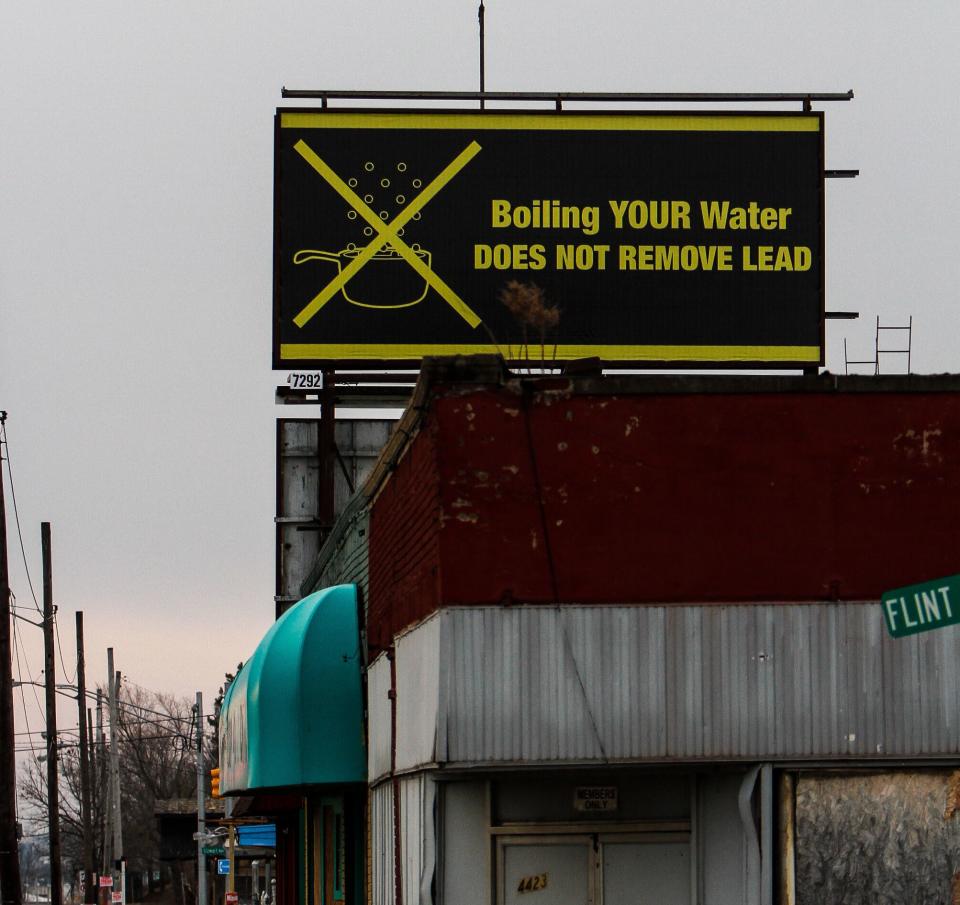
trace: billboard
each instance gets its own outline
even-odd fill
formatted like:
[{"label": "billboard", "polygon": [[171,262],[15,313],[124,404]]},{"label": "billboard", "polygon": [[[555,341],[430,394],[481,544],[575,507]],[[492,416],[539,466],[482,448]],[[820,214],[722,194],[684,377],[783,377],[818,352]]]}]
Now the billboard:
[{"label": "billboard", "polygon": [[[416,366],[422,355],[499,352],[509,359],[567,360],[595,356],[610,364],[679,367],[806,367],[822,364],[824,307],[823,126],[822,113],[581,113],[500,111],[310,110],[278,110],[275,123],[274,368],[289,369],[370,363]],[[533,316],[516,314],[525,297],[515,284],[536,285]]]}]

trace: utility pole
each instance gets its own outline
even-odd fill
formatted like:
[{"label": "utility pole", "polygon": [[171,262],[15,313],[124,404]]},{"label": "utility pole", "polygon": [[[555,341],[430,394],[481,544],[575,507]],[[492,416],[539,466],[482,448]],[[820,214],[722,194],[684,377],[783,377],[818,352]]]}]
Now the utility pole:
[{"label": "utility pole", "polygon": [[[117,869],[116,861],[122,862],[123,854],[118,741],[118,697],[120,682],[119,672],[114,670],[113,647],[108,652],[110,743],[110,773],[109,794],[110,798],[111,856],[110,869]],[[121,886],[121,894],[125,893]]]},{"label": "utility pole", "polygon": [[41,522],[41,538],[43,573],[43,626],[45,661],[45,693],[47,772],[48,830],[50,866],[51,905],[63,905],[63,891],[60,832],[56,695],[55,672],[55,628],[52,583],[51,531],[49,522]]},{"label": "utility pole", "polygon": [[207,905],[206,856],[203,851],[206,830],[205,823],[205,784],[203,716],[203,707],[202,692],[198,691],[196,695],[197,739],[196,765],[197,781],[197,832],[198,836],[197,845],[197,905]]},{"label": "utility pole", "polygon": [[81,819],[83,835],[84,902],[90,905],[96,902],[96,891],[93,886],[94,850],[91,814],[90,762],[88,743],[88,722],[86,702],[85,667],[83,620],[83,613],[79,611],[75,612],[76,625],[78,704],[80,752]]},{"label": "utility pole", "polygon": [[111,867],[111,850],[112,834],[108,834],[107,827],[110,814],[112,810],[111,802],[108,792],[106,778],[107,774],[106,765],[107,760],[103,716],[103,691],[98,687],[96,694],[96,707],[97,747],[99,760],[97,778],[99,800],[101,804],[99,829],[100,837],[102,861],[100,865],[100,873],[105,875],[110,873]]},{"label": "utility pole", "polygon": [[232,898],[230,894],[236,892],[236,849],[237,837],[235,824],[231,823],[228,829],[228,855],[229,863],[228,874],[226,878],[226,890],[227,894],[226,899],[228,901]]},{"label": "utility pole", "polygon": [[[91,866],[95,876],[99,871],[100,866],[97,857],[97,845],[102,842],[99,815],[103,809],[98,806],[100,785],[99,781],[99,767],[96,738],[94,731],[93,709],[88,707],[86,713],[90,768],[88,781],[91,795],[91,809],[90,813],[92,841],[91,850],[93,857]],[[97,901],[98,891],[95,887],[93,894],[93,903]]]},{"label": "utility pole", "polygon": [[[7,554],[6,521],[2,470],[3,456],[0,454],[0,905],[22,905],[22,895],[18,847],[16,796],[15,733],[13,708],[11,621],[11,605]],[[7,413],[0,410],[0,432],[5,424]]]}]

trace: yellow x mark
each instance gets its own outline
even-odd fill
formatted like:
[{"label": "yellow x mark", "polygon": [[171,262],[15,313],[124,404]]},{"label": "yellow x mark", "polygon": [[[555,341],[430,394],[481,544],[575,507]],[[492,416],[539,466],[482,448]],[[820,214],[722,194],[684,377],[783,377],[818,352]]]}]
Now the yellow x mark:
[{"label": "yellow x mark", "polygon": [[360,214],[375,231],[374,239],[340,271],[338,275],[297,314],[293,321],[301,328],[385,245],[391,245],[413,268],[472,327],[476,327],[481,320],[470,308],[398,235],[398,231],[438,193],[482,148],[474,140],[452,161],[389,223],[385,223],[302,139],[295,144],[295,150]]}]

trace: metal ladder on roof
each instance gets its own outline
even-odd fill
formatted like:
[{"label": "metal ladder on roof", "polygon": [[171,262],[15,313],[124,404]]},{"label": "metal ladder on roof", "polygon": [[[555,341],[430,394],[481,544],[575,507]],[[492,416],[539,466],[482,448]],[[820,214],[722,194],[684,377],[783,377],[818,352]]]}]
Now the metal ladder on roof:
[{"label": "metal ladder on roof", "polygon": [[[875,353],[874,358],[869,360],[853,360],[848,357],[847,339],[844,337],[844,351],[845,373],[849,375],[849,366],[873,365],[874,375],[879,376],[883,373],[891,373],[883,370],[882,363],[889,360],[881,356],[901,356],[900,361],[905,355],[905,362],[906,370],[898,373],[911,374],[912,340],[912,314],[905,325],[881,325],[879,315],[876,319],[876,325],[874,349]],[[904,342],[903,337],[904,333],[906,348],[885,348],[881,346],[882,338],[886,338],[892,330],[894,336],[900,335],[900,344]]]}]

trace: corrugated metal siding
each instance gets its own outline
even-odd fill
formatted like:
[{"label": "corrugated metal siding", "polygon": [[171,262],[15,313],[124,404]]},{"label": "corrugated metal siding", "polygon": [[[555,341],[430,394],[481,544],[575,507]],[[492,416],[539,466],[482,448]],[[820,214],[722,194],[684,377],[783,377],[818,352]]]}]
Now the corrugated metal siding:
[{"label": "corrugated metal siding", "polygon": [[421,889],[429,859],[425,836],[428,832],[432,841],[434,830],[432,823],[432,802],[427,802],[427,790],[433,786],[421,774],[400,779],[402,886],[404,905],[416,905],[421,902]]},{"label": "corrugated metal siding", "polygon": [[404,769],[434,763],[435,742],[439,702],[440,662],[436,654],[439,647],[440,619],[436,615],[414,630],[401,636],[396,640],[397,702],[397,761]]},{"label": "corrugated metal siding", "polygon": [[370,790],[370,815],[371,825],[370,840],[371,878],[370,901],[371,905],[393,905],[395,899],[394,848],[393,842],[394,832],[393,789],[389,782]]},{"label": "corrugated metal siding", "polygon": [[385,653],[377,658],[367,671],[368,741],[368,782],[373,783],[389,774],[391,759],[391,706],[389,697],[390,685],[390,665]]},{"label": "corrugated metal siding", "polygon": [[[431,905],[435,863],[435,839],[434,812],[435,784],[426,776],[419,774],[399,779],[401,885],[404,905]],[[371,864],[372,870],[371,905],[392,905],[395,900],[394,795],[393,782],[385,782],[371,789]]]},{"label": "corrugated metal siding", "polygon": [[[960,631],[950,628],[896,640],[886,635],[879,604],[826,603],[791,605],[452,608],[442,611],[438,643],[417,647],[420,659],[435,657],[440,665],[440,698],[434,722],[421,713],[416,723],[422,738],[404,750],[425,752],[436,736],[435,759],[453,764],[661,759],[770,759],[907,757],[953,755],[960,753],[960,697],[956,693],[960,669]],[[405,685],[397,675],[399,700],[422,693],[420,684]],[[417,634],[435,632],[428,622],[404,638],[411,651]],[[417,766],[415,759],[397,763],[400,770]]]}]

